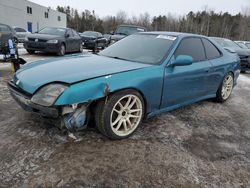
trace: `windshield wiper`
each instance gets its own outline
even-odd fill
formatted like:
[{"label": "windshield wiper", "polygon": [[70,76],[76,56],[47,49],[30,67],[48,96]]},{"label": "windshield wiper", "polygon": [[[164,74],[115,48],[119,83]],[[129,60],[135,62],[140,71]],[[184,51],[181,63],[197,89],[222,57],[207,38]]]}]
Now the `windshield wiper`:
[{"label": "windshield wiper", "polygon": [[117,59],[121,60],[130,61],[130,60],[123,58],[122,58],[115,56],[116,57],[108,56],[111,58]]},{"label": "windshield wiper", "polygon": [[127,36],[129,34],[123,33],[115,33],[119,35],[123,35]]}]

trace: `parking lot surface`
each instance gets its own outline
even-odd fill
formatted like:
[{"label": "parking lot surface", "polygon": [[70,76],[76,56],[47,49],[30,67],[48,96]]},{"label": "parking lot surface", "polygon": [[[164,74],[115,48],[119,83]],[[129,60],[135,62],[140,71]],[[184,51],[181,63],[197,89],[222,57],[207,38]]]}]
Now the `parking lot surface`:
[{"label": "parking lot surface", "polygon": [[[11,78],[10,66],[6,64],[0,65],[0,187],[104,187],[188,187],[192,188],[201,187],[250,187],[250,73],[241,75],[230,99],[223,104],[216,103],[211,100],[204,101],[146,120],[135,133],[132,137],[121,141],[111,141],[104,137],[93,128],[76,133],[77,140],[73,141],[66,135],[40,117],[23,111],[10,96],[6,84]],[[36,60],[54,57],[43,54],[29,55],[22,49],[20,51],[23,58],[30,62]]]}]

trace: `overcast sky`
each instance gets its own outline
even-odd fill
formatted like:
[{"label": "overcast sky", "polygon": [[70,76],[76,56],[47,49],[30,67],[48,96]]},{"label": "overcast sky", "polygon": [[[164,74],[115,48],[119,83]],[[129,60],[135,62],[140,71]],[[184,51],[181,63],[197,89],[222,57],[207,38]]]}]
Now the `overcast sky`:
[{"label": "overcast sky", "polygon": [[103,17],[109,15],[115,15],[119,10],[123,10],[127,12],[129,16],[138,15],[141,13],[148,12],[151,16],[155,16],[160,14],[164,14],[171,13],[177,15],[183,15],[191,11],[195,12],[204,9],[205,5],[210,9],[212,9],[217,12],[228,12],[234,14],[241,12],[242,8],[250,6],[250,0],[121,0],[61,0],[29,0],[31,1],[45,6],[49,6],[55,9],[58,6],[56,5],[65,6],[69,5],[70,7],[77,8],[80,12],[86,9],[90,10],[94,10],[98,16]]}]

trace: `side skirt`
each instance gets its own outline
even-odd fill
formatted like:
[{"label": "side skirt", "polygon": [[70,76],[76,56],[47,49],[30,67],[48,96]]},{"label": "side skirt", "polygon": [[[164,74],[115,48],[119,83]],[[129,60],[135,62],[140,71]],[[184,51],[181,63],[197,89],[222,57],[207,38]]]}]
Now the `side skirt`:
[{"label": "side skirt", "polygon": [[207,95],[193,100],[189,101],[183,103],[168,107],[160,109],[156,111],[152,112],[147,115],[147,118],[150,118],[159,114],[173,110],[178,108],[192,104],[197,102],[200,101],[211,98],[215,98],[216,96],[216,94],[211,94],[213,95]]}]

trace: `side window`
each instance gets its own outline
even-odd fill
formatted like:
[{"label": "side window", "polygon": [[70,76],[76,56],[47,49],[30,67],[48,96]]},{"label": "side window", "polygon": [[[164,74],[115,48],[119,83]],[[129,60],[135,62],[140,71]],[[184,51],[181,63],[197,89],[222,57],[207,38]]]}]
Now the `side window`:
[{"label": "side window", "polygon": [[220,51],[208,40],[206,39],[202,39],[203,42],[205,47],[206,54],[208,59],[215,59],[220,57],[221,55]]},{"label": "side window", "polygon": [[98,33],[98,38],[101,38],[102,36],[102,34],[100,33]]},{"label": "side window", "polygon": [[27,31],[21,28],[15,28],[14,30],[17,32],[25,32]]},{"label": "side window", "polygon": [[69,34],[69,37],[73,37],[73,34],[71,29],[69,29],[68,31],[67,29],[67,34]]},{"label": "side window", "polygon": [[192,57],[193,57],[193,61],[196,62],[207,60],[206,59],[204,47],[200,38],[185,38],[187,39],[183,39],[177,49],[174,56],[175,56],[175,58],[179,55],[188,55]]},{"label": "side window", "polygon": [[78,37],[77,36],[79,37],[79,34],[74,30],[72,30],[74,37]]}]

